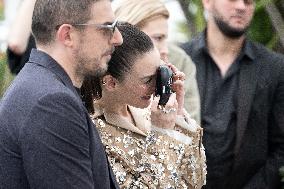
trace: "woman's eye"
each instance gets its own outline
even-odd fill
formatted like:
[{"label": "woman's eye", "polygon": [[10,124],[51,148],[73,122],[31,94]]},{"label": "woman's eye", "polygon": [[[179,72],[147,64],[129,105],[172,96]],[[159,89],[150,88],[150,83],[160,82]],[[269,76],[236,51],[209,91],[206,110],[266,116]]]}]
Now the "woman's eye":
[{"label": "woman's eye", "polygon": [[161,36],[157,36],[153,38],[155,39],[154,40],[159,42],[163,40],[165,38]]},{"label": "woman's eye", "polygon": [[147,84],[150,84],[152,80],[152,78],[148,79],[145,83]]}]

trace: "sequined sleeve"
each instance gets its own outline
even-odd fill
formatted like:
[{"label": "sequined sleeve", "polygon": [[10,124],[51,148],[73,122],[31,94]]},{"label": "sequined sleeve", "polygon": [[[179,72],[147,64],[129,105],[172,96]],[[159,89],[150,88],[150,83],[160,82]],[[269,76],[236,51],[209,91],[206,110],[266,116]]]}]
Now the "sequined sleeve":
[{"label": "sequined sleeve", "polygon": [[[198,149],[199,153],[194,156],[189,157],[191,163],[192,164],[188,166],[192,166],[197,165],[196,169],[200,170],[200,180],[204,180],[202,184],[198,186],[198,188],[201,186],[206,184],[206,177],[207,171],[206,160],[205,149],[202,142],[203,134],[203,128],[200,127],[195,120],[190,117],[190,116],[185,109],[184,112],[184,116],[178,117],[177,116],[175,130],[178,131],[183,134],[187,136],[182,139],[185,141],[187,137],[188,138],[192,139],[192,143],[190,145],[196,150],[192,150],[196,152]],[[192,175],[194,179],[194,177],[196,176]],[[195,158],[195,157],[199,157],[200,158]]]}]

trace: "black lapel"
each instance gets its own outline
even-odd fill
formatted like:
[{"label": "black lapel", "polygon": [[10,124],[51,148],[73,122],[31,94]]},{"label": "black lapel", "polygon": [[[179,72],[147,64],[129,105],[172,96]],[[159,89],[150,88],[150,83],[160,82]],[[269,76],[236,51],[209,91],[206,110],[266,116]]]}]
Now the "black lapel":
[{"label": "black lapel", "polygon": [[238,102],[237,113],[237,119],[236,138],[235,153],[236,155],[239,151],[244,134],[247,127],[248,119],[251,108],[251,107],[255,93],[255,91],[257,83],[257,62],[242,62],[240,71],[239,80]]},{"label": "black lapel", "polygon": [[55,74],[58,79],[59,80],[74,93],[77,97],[81,99],[80,95],[78,93],[72,83],[71,79],[63,68],[49,55],[42,51],[36,49],[32,49],[31,52],[30,58],[28,63],[32,63],[40,65],[46,68]]}]

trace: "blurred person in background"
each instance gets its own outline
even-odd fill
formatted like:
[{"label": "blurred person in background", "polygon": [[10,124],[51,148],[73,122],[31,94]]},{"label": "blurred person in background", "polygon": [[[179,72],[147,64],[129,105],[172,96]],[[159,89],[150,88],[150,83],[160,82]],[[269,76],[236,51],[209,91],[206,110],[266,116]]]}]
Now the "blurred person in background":
[{"label": "blurred person in background", "polygon": [[186,74],[185,87],[185,108],[193,119],[197,121],[198,124],[200,124],[200,101],[196,78],[196,69],[190,57],[180,48],[173,44],[167,44],[168,32],[168,24],[169,12],[165,6],[161,1],[157,0],[116,0],[114,6],[115,14],[119,21],[125,21],[134,25],[150,36],[154,44],[160,52],[161,59],[174,65],[180,70]]},{"label": "blurred person in background", "polygon": [[208,172],[206,189],[280,189],[279,167],[284,165],[284,59],[283,55],[272,52],[263,46],[249,40],[245,35],[250,25],[254,12],[256,4],[254,0],[201,0],[208,16],[206,29],[189,43],[184,44],[183,48],[192,58],[196,65],[197,71],[197,79],[201,97],[201,123],[204,129],[204,142],[207,160]]},{"label": "blurred person in background", "polygon": [[28,60],[30,55],[31,49],[36,47],[35,41],[33,36],[31,34],[32,15],[34,7],[34,5],[36,0],[23,0],[20,5],[20,7],[15,18],[11,24],[11,26],[9,30],[7,44],[8,42],[7,55],[7,60],[10,71],[14,74],[18,74]]}]

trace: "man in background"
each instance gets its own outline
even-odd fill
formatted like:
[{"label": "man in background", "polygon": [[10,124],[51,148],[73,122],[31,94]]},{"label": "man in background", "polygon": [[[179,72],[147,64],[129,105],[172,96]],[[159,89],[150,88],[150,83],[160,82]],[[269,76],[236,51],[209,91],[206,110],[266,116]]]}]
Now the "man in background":
[{"label": "man in background", "polygon": [[206,151],[208,171],[206,189],[275,189],[280,188],[279,168],[284,164],[284,59],[282,55],[271,52],[261,45],[251,42],[245,35],[252,19],[255,7],[255,0],[202,0],[203,6],[208,15],[207,26],[205,31],[188,43],[182,46],[196,64],[197,72],[197,79],[201,102],[201,125],[204,129],[204,143]]}]

